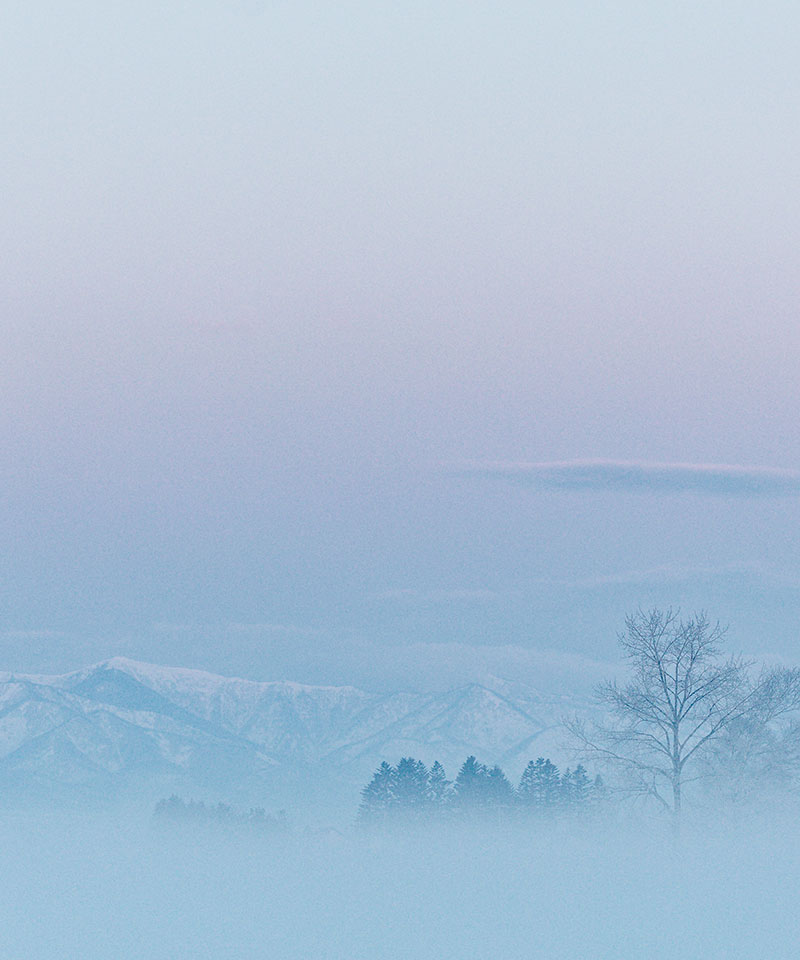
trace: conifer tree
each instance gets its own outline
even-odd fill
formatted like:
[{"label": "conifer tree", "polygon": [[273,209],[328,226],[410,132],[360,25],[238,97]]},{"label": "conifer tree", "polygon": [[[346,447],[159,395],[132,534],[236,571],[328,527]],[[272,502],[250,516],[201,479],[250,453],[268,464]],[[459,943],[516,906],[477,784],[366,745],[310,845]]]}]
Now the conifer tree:
[{"label": "conifer tree", "polygon": [[496,765],[487,773],[487,784],[486,784],[488,799],[491,804],[501,808],[506,807],[510,807],[515,798],[515,792],[513,787],[500,767]]},{"label": "conifer tree", "polygon": [[568,809],[574,805],[575,797],[573,779],[573,774],[568,766],[560,778],[560,805]]},{"label": "conifer tree", "polygon": [[592,787],[592,783],[583,765],[579,764],[572,773],[571,780],[571,802],[577,807],[584,807],[588,802],[590,798]]},{"label": "conifer tree", "polygon": [[463,764],[454,783],[454,802],[456,807],[463,811],[475,811],[486,805],[488,772],[484,764],[479,764],[474,756],[470,756]]},{"label": "conifer tree", "polygon": [[359,822],[366,824],[386,824],[390,811],[394,808],[396,801],[396,770],[384,760],[374,774],[371,780],[363,789],[361,795],[361,803],[358,815]]},{"label": "conifer tree", "polygon": [[397,808],[405,812],[420,812],[429,800],[428,779],[428,770],[423,762],[410,757],[402,757],[395,769],[394,778],[394,797]]},{"label": "conifer tree", "polygon": [[543,796],[545,807],[553,808],[559,805],[561,795],[560,788],[560,778],[557,766],[547,759],[542,769],[542,776]]},{"label": "conifer tree", "polygon": [[428,777],[428,795],[433,808],[439,810],[443,809],[450,799],[452,790],[452,786],[451,782],[447,780],[445,769],[439,761],[435,761],[430,769]]},{"label": "conifer tree", "polygon": [[604,803],[607,798],[607,789],[604,781],[600,774],[597,774],[591,785],[589,796],[589,802],[593,807],[597,807]]},{"label": "conifer tree", "polygon": [[557,767],[548,759],[540,757],[535,761],[530,761],[525,770],[520,781],[519,796],[523,804],[536,811],[553,811],[559,804],[561,797],[561,781]]},{"label": "conifer tree", "polygon": [[535,762],[531,760],[522,775],[520,781],[518,795],[521,803],[530,810],[540,813],[552,813],[563,803],[565,795],[564,785],[558,771],[558,767],[548,759],[540,756]]},{"label": "conifer tree", "polygon": [[536,763],[531,759],[522,774],[517,791],[517,797],[519,801],[525,805],[529,805],[535,802],[534,797],[536,792],[537,774],[537,770]]}]

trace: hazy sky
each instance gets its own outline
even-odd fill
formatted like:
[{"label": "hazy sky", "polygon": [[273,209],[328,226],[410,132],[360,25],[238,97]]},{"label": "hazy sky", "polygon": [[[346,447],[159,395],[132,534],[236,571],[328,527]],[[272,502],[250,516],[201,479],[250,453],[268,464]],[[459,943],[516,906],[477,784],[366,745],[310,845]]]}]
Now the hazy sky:
[{"label": "hazy sky", "polygon": [[615,631],[637,603],[700,606],[729,623],[734,647],[794,659],[800,597],[798,374],[800,367],[800,11],[790,2],[359,3],[32,1],[5,6],[0,33],[2,222],[0,667],[59,671],[116,653],[255,676],[382,685],[447,683],[488,672],[532,678],[595,669],[582,660],[613,660]]}]

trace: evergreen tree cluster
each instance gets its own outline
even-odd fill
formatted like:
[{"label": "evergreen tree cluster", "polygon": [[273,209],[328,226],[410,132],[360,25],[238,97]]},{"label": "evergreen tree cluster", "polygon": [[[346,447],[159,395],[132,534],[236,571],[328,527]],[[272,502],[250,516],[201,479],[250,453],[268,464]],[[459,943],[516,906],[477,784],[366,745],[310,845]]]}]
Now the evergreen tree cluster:
[{"label": "evergreen tree cluster", "polygon": [[247,812],[237,810],[227,804],[221,802],[215,805],[206,805],[203,801],[185,800],[174,794],[167,799],[159,800],[155,807],[154,817],[157,822],[197,825],[215,825],[241,827],[267,832],[284,830],[286,826],[285,812],[281,811],[276,815],[268,814],[264,808],[252,808]]},{"label": "evergreen tree cluster", "polygon": [[402,820],[423,820],[470,815],[492,816],[500,820],[515,815],[586,815],[597,806],[605,791],[600,776],[592,780],[582,764],[561,774],[555,764],[542,757],[528,763],[517,786],[513,785],[499,766],[488,767],[470,756],[463,763],[454,782],[448,780],[443,766],[437,761],[428,769],[423,762],[406,756],[394,766],[383,761],[362,790],[358,819],[362,825],[382,825]]}]

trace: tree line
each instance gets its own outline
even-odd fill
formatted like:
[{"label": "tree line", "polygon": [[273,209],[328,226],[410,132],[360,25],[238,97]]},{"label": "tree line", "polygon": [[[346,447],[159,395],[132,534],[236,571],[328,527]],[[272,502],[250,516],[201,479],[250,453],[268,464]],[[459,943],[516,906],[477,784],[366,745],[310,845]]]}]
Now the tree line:
[{"label": "tree line", "polygon": [[560,773],[558,767],[549,759],[541,757],[528,763],[517,785],[512,784],[501,767],[481,764],[471,755],[463,763],[454,781],[448,780],[444,767],[438,760],[429,768],[420,760],[405,756],[394,766],[384,760],[362,790],[357,820],[362,825],[386,825],[398,821],[484,816],[502,819],[521,814],[548,816],[559,814],[588,815],[605,796],[605,788],[600,775],[591,778],[582,764]]},{"label": "tree line", "polygon": [[284,831],[287,827],[286,812],[282,810],[275,814],[269,814],[263,807],[250,808],[247,812],[238,810],[225,803],[207,804],[203,801],[186,800],[174,794],[169,797],[158,801],[154,810],[154,821],[162,823],[239,827],[270,833]]},{"label": "tree line", "polygon": [[[513,785],[499,765],[487,766],[468,756],[452,782],[438,760],[429,769],[422,761],[405,756],[394,766],[384,760],[362,790],[357,822],[364,824],[482,815],[500,820],[524,814],[588,816],[610,798],[643,797],[659,806],[678,827],[686,805],[712,800],[714,811],[744,803],[768,811],[776,800],[797,805],[800,800],[800,669],[781,666],[763,667],[724,652],[725,629],[701,612],[682,620],[679,611],[654,609],[629,615],[618,638],[628,670],[624,681],[608,680],[596,689],[597,720],[578,717],[563,721],[580,764],[561,773],[547,757],[529,761],[518,783]],[[223,804],[212,807],[174,797],[160,802],[155,814],[161,820],[240,823],[272,829],[278,824],[261,809],[238,815]],[[584,762],[597,773],[590,778]]]},{"label": "tree line", "polygon": [[[778,802],[797,805],[800,800],[800,669],[781,666],[764,667],[724,651],[726,629],[701,612],[683,620],[679,611],[654,609],[629,615],[618,638],[628,673],[624,681],[608,680],[595,689],[596,720],[579,717],[564,720],[565,731],[571,735],[573,751],[583,762],[563,774],[545,757],[529,763],[516,787],[498,766],[488,767],[469,756],[451,784],[438,761],[428,770],[422,762],[406,756],[395,767],[384,761],[362,791],[359,822],[384,822],[399,817],[492,812],[501,818],[512,811],[588,813],[604,796],[646,798],[668,814],[677,829],[686,805],[708,805],[718,813],[744,803],[765,813]],[[590,780],[583,761],[602,774]]]}]

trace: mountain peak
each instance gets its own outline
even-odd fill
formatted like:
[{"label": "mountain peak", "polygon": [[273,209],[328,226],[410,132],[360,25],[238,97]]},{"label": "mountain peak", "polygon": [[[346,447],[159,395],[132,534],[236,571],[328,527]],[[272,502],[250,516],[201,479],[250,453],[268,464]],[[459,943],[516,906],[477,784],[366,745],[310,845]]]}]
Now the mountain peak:
[{"label": "mountain peak", "polygon": [[381,760],[396,762],[402,756],[414,756],[428,763],[438,758],[452,771],[472,752],[485,763],[515,762],[557,724],[564,707],[510,682],[494,678],[439,693],[371,693],[348,686],[317,686],[286,681],[258,681],[223,677],[202,670],[155,665],[125,657],[113,657],[83,669],[57,677],[0,675],[9,685],[0,717],[0,792],[11,782],[28,785],[38,782],[76,784],[113,793],[114,785],[141,783],[143,791],[165,781],[190,793],[200,786],[227,793],[256,783],[251,799],[262,803],[280,783],[300,774],[340,786],[359,781]]}]

